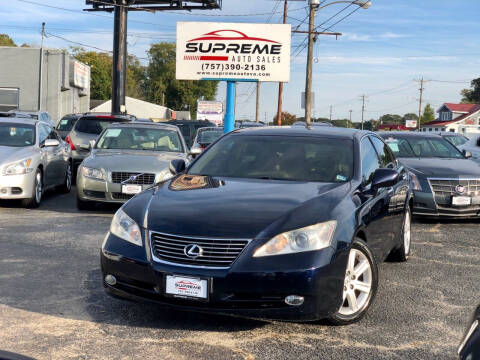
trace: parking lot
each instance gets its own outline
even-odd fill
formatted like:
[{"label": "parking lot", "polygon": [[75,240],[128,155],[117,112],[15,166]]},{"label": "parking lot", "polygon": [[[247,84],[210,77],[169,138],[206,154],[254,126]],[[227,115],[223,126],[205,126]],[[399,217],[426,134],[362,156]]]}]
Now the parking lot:
[{"label": "parking lot", "polygon": [[412,253],[409,263],[387,263],[380,266],[380,286],[375,303],[362,321],[348,327],[335,327],[322,323],[286,323],[182,312],[163,309],[153,304],[137,304],[111,298],[103,293],[99,264],[99,250],[116,207],[99,208],[90,212],[77,212],[75,205],[75,188],[71,193],[66,195],[48,194],[38,210],[28,210],[15,203],[2,203],[0,209],[0,326],[0,351],[6,351],[38,359],[119,359],[123,358],[168,359],[357,359],[447,359],[456,358],[455,350],[474,307],[478,302],[478,287],[480,264],[478,237],[478,221],[415,222]]}]

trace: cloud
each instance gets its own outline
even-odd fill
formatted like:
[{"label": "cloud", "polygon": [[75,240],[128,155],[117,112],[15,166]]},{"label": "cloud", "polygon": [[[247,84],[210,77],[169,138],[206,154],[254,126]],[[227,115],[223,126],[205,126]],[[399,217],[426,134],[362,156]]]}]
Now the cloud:
[{"label": "cloud", "polygon": [[348,33],[343,33],[343,35],[341,39],[349,41],[374,42],[375,41],[386,40],[390,40],[404,38],[409,36],[407,34],[403,34],[390,32],[384,32],[386,33],[371,35],[366,34]]}]

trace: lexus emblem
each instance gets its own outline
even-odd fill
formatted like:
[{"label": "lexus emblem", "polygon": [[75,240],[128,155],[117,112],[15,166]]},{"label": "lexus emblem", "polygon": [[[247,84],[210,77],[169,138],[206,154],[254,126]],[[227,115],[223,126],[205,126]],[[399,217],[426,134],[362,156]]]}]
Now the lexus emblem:
[{"label": "lexus emblem", "polygon": [[195,244],[190,244],[184,247],[184,254],[188,257],[192,259],[195,259],[203,255],[203,249],[199,246]]},{"label": "lexus emblem", "polygon": [[461,185],[457,185],[455,189],[455,191],[459,194],[464,194],[465,192],[465,187]]}]

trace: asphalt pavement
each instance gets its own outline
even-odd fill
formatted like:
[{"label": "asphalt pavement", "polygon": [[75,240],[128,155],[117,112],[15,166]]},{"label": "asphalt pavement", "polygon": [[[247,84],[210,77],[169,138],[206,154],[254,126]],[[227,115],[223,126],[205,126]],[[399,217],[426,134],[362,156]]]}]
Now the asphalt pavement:
[{"label": "asphalt pavement", "polygon": [[167,310],[150,303],[139,304],[111,298],[104,294],[100,276],[99,253],[101,244],[117,206],[102,207],[89,212],[77,212],[74,190],[68,195],[48,194],[41,208],[34,210],[24,209],[17,203],[0,202],[0,359],[21,355],[36,359],[250,359],[455,359],[457,346],[475,306],[479,304],[480,262],[480,221],[416,221],[413,228],[412,255],[408,263],[385,263],[380,266],[380,286],[375,303],[361,322],[345,327],[330,326],[324,323],[293,323],[256,320]]}]

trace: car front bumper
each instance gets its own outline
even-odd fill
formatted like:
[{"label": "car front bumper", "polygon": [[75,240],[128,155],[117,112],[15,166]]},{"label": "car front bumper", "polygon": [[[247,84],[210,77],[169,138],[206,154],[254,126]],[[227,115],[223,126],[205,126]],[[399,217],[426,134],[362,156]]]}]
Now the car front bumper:
[{"label": "car front bumper", "polygon": [[[282,264],[276,264],[281,269],[263,271],[246,267],[233,264],[231,268],[224,270],[204,268],[195,268],[154,262],[148,259],[148,250],[128,243],[111,234],[108,234],[101,252],[101,266],[104,280],[106,275],[114,275],[117,281],[113,286],[103,283],[107,293],[114,296],[134,300],[147,300],[163,305],[185,310],[244,316],[249,317],[295,321],[312,321],[328,317],[337,311],[341,304],[342,300],[344,274],[348,253],[347,251],[334,255],[334,250],[330,248],[319,251],[319,262],[310,267],[299,260],[297,269],[281,270]],[[207,279],[209,284],[209,297],[207,301],[174,298],[165,295],[166,275],[175,275]],[[284,303],[287,295],[304,296],[304,303],[299,306],[291,306]],[[126,258],[125,253],[130,254]]]},{"label": "car front bumper", "polygon": [[480,196],[476,196],[472,197],[472,204],[468,206],[451,206],[451,197],[434,196],[433,192],[426,192],[414,191],[414,203],[412,211],[413,215],[429,217],[446,218],[471,218],[480,217]]},{"label": "car front bumper", "polygon": [[0,175],[0,199],[22,199],[29,198],[33,196],[33,191],[35,180],[35,171],[27,174],[21,175]]}]

